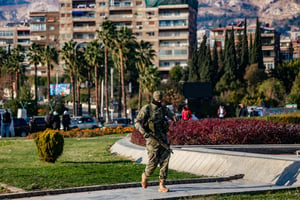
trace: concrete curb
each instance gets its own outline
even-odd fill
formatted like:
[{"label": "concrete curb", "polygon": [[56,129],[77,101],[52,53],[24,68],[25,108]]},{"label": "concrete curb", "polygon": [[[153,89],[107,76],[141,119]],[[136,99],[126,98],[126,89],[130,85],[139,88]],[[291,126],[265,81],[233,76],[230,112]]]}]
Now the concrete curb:
[{"label": "concrete curb", "polygon": [[[110,185],[98,185],[94,186],[80,187],[61,189],[51,190],[37,191],[23,192],[15,193],[11,193],[0,195],[0,199],[6,199],[32,197],[40,196],[53,195],[63,194],[70,193],[86,192],[104,190],[108,190],[121,189],[128,188],[141,187],[141,183],[133,183],[116,184]],[[170,180],[169,179],[166,183],[167,185],[184,184],[199,183],[220,182],[235,180],[244,178],[242,174],[232,176],[224,177],[198,178],[194,179]],[[150,186],[155,186],[159,185],[159,181],[152,181],[147,184]]]}]

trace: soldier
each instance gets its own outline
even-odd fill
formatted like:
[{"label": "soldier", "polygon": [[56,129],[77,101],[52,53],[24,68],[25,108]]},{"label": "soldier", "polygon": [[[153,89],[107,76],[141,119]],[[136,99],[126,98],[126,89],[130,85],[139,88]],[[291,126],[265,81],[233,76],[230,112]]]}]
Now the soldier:
[{"label": "soldier", "polygon": [[150,175],[152,175],[159,163],[160,168],[159,177],[159,185],[158,192],[167,192],[170,190],[165,187],[165,183],[168,173],[168,167],[170,156],[171,151],[170,146],[168,139],[167,133],[169,128],[169,124],[165,117],[166,116],[173,120],[173,121],[177,121],[175,114],[169,109],[164,105],[161,104],[162,99],[163,95],[162,91],[155,91],[153,94],[153,99],[151,103],[143,106],[137,116],[135,126],[140,133],[145,137],[146,141],[146,146],[148,154],[148,162],[146,166],[145,170],[142,174],[142,179],[141,184],[143,188],[147,188],[147,180]]}]

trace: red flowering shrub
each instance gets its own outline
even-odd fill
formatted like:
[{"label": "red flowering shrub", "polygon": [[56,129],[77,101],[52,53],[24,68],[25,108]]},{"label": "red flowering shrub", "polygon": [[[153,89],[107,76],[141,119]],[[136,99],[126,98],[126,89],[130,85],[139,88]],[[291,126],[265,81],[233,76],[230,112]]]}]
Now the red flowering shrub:
[{"label": "red flowering shrub", "polygon": [[[271,122],[259,120],[231,118],[232,119],[202,119],[198,121],[179,121],[170,125],[170,129],[168,133],[170,143],[173,145],[205,145],[228,144],[285,144],[300,143],[300,125],[296,124],[289,124],[277,122]],[[136,144],[145,145],[145,141],[142,135],[135,129],[132,134],[131,141]]]}]

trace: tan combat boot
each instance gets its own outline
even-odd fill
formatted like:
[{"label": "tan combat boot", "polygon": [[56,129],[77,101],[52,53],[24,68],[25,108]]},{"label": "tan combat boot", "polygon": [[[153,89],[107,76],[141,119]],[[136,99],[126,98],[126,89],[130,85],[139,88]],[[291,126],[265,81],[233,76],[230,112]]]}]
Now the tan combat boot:
[{"label": "tan combat boot", "polygon": [[147,183],[148,185],[147,178],[148,178],[146,174],[145,175],[145,171],[142,175],[142,179],[141,184],[143,188],[147,188]]},{"label": "tan combat boot", "polygon": [[165,187],[165,180],[164,179],[160,179],[159,184],[159,186],[158,191],[161,192],[169,192],[169,189]]}]

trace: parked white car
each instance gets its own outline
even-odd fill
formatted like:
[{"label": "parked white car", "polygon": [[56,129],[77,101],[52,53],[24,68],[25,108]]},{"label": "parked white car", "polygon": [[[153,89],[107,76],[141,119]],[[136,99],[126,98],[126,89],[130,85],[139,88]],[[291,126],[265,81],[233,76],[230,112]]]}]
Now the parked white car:
[{"label": "parked white car", "polygon": [[76,116],[78,117],[73,117],[71,118],[70,129],[76,128],[83,129],[91,129],[98,128],[100,127],[98,121],[94,118],[91,116]]}]

